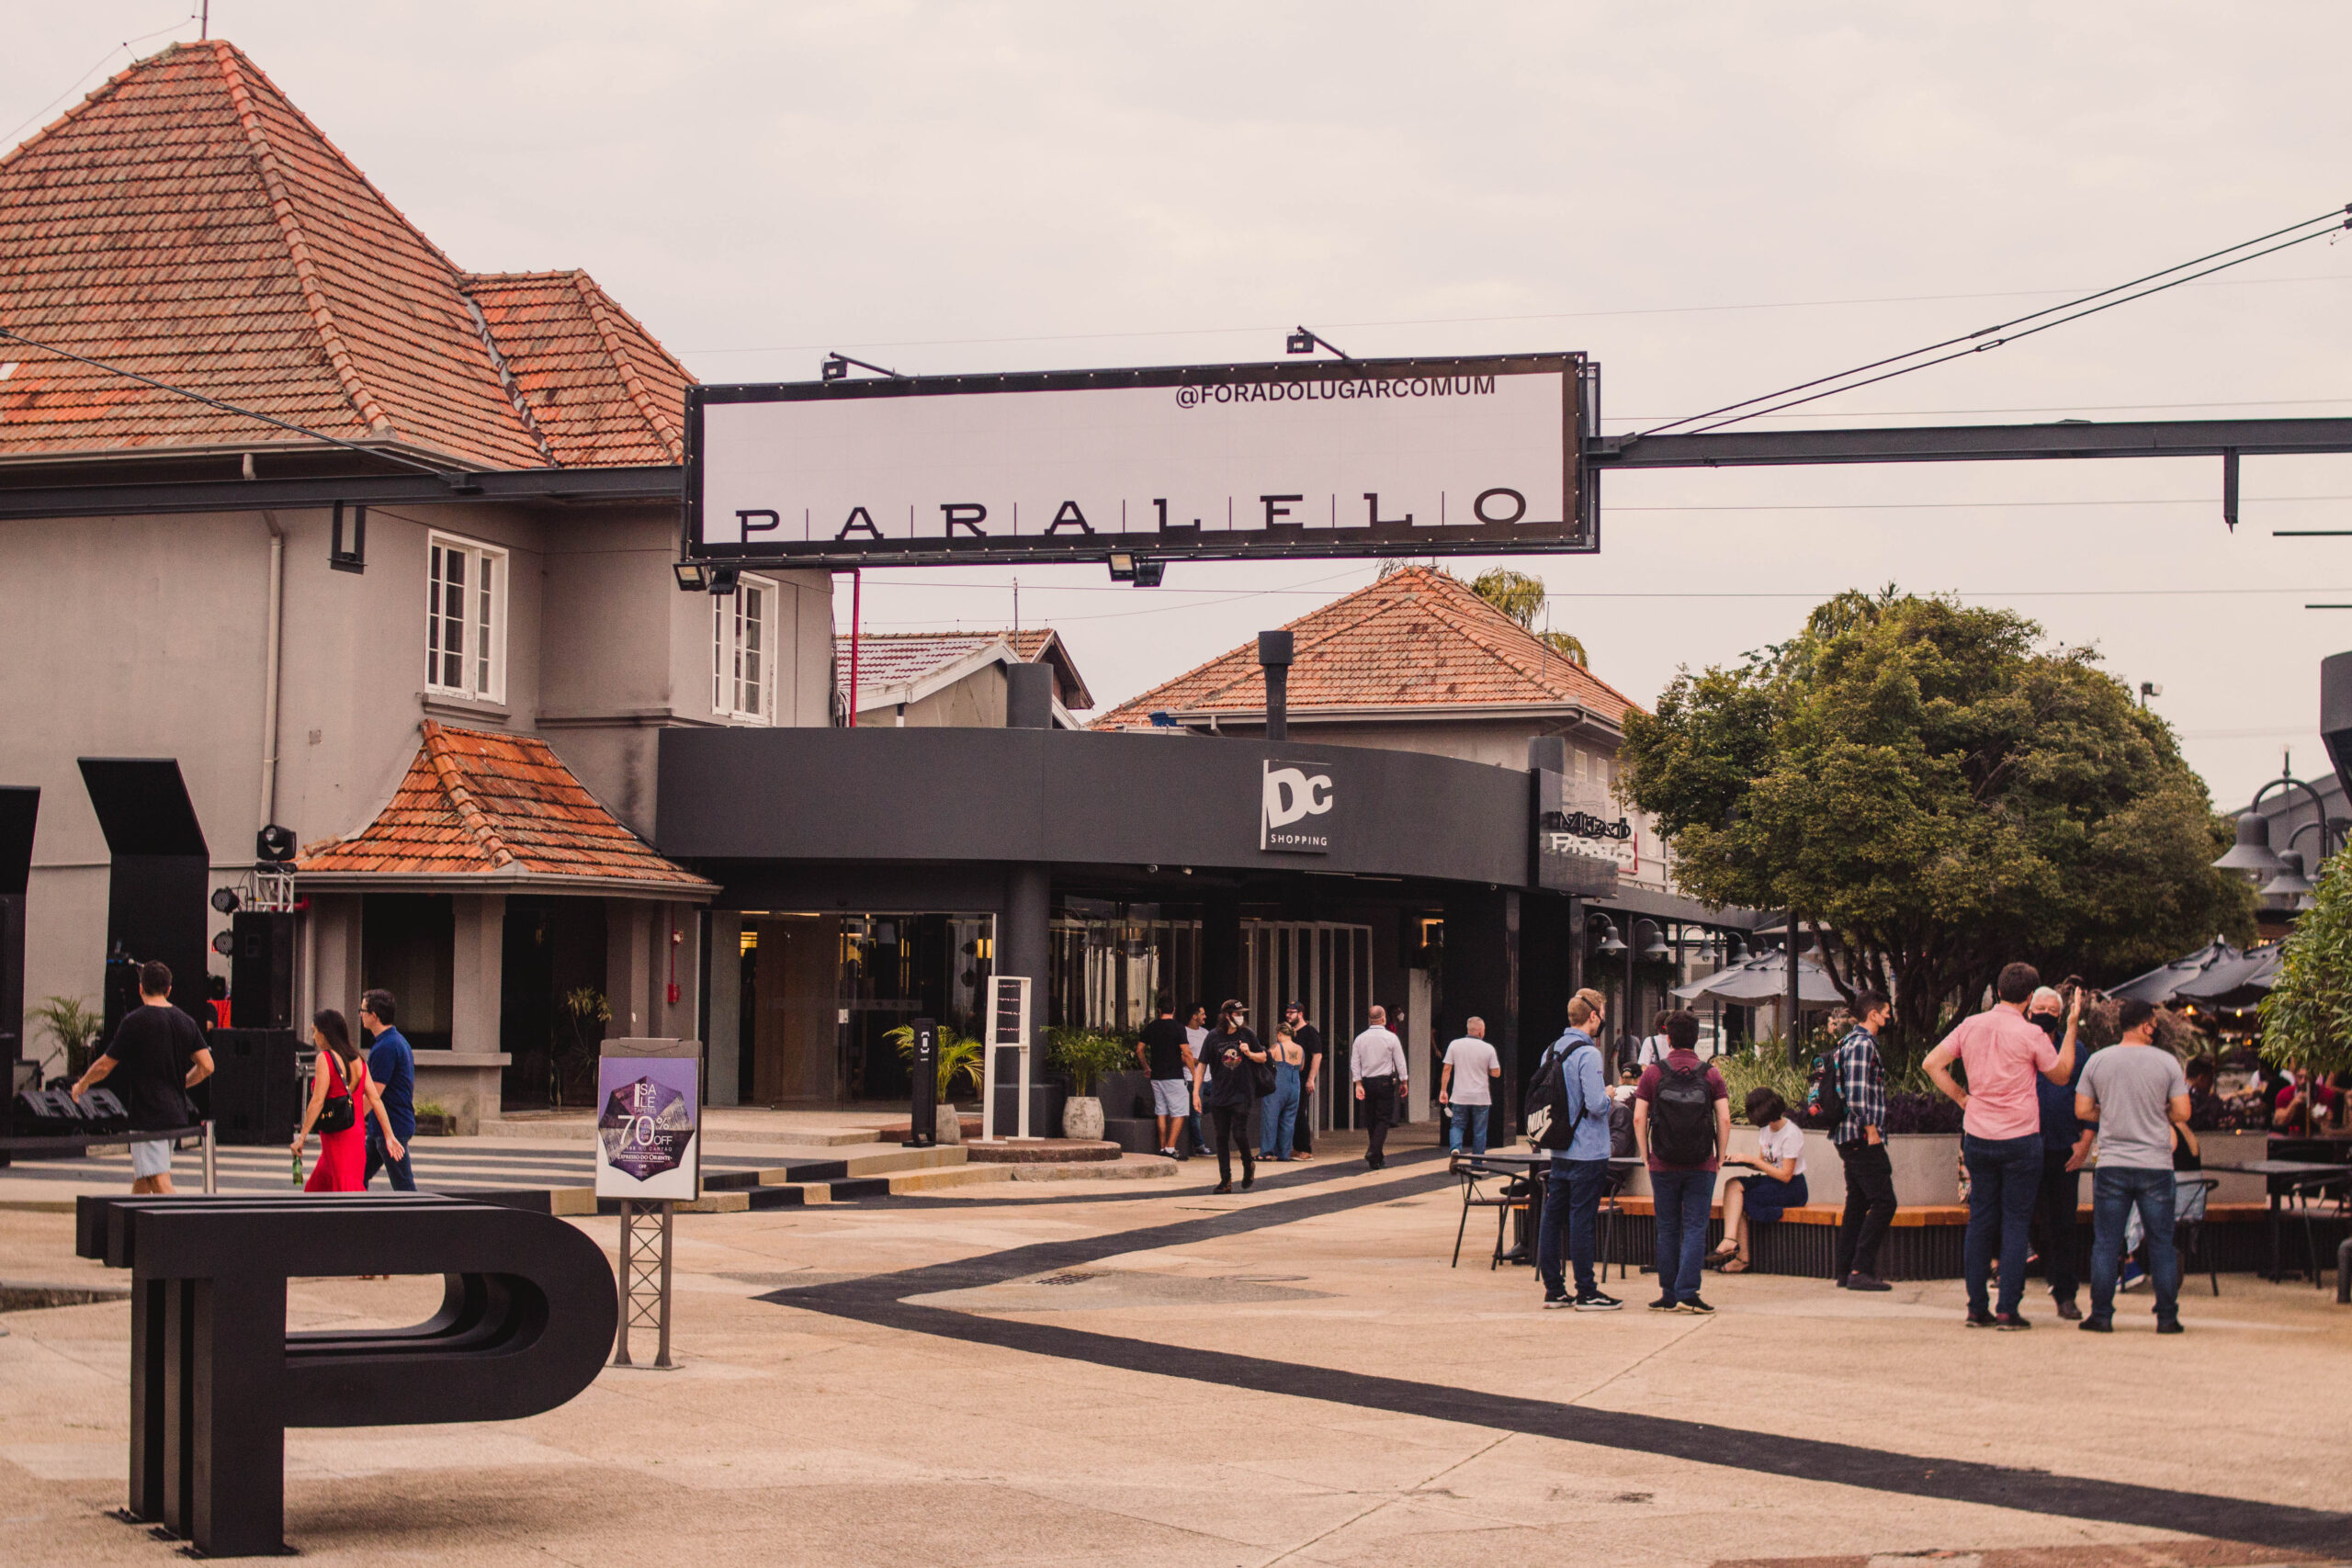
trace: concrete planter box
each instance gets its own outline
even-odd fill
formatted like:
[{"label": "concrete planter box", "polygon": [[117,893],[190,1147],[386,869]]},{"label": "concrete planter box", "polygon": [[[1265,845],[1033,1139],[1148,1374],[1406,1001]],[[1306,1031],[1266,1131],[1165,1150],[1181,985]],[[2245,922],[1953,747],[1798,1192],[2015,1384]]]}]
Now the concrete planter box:
[{"label": "concrete planter box", "polygon": [[[1905,1207],[1960,1203],[1958,1175],[1960,1134],[1894,1134],[1886,1139],[1898,1203]],[[1826,1131],[1805,1132],[1805,1172],[1810,1203],[1842,1207],[1846,1198],[1842,1165],[1835,1145]],[[1757,1130],[1735,1123],[1729,1153],[1752,1156],[1757,1150]],[[1625,1190],[1629,1195],[1648,1196],[1651,1190],[1646,1169],[1635,1169]]]},{"label": "concrete planter box", "polygon": [[416,1136],[450,1136],[456,1134],[456,1117],[447,1114],[418,1111],[414,1116]]},{"label": "concrete planter box", "polygon": [[512,1059],[507,1054],[424,1050],[414,1053],[414,1098],[445,1106],[458,1135],[475,1135],[484,1116],[495,1118],[501,1111],[503,1073]]}]

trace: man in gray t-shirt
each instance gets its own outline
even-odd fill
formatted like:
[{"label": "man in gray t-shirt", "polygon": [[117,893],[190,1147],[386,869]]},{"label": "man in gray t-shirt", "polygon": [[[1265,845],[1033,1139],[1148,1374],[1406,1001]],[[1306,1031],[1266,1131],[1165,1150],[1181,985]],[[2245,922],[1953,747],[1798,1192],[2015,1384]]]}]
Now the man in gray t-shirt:
[{"label": "man in gray t-shirt", "polygon": [[2176,1185],[2173,1157],[2173,1127],[2188,1122],[2189,1100],[2184,1071],[2173,1054],[2154,1044],[2154,1008],[2144,1000],[2129,998],[2120,1004],[2121,1041],[2090,1056],[2076,1086],[2075,1114],[2098,1133],[2093,1186],[2094,1235],[2090,1280],[2092,1310],[2080,1325],[2085,1331],[2111,1332],[2113,1305],[2129,1217],[2136,1206],[2147,1238],[2148,1269],[2155,1292],[2154,1310],[2159,1334],[2182,1332],[2177,1314],[2178,1262],[2175,1246]]}]

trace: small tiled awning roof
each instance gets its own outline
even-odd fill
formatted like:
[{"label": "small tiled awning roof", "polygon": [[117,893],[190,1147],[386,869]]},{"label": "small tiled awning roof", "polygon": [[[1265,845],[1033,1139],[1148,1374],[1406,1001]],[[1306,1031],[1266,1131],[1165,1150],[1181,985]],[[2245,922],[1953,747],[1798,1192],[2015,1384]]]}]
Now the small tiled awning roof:
[{"label": "small tiled awning roof", "polygon": [[663,859],[600,805],[543,740],[537,738],[451,728],[428,720],[423,724],[424,744],[390,801],[367,829],[315,847],[297,863],[298,886],[305,887],[494,891],[515,886],[550,893],[605,894],[699,901],[714,895],[716,885]]}]

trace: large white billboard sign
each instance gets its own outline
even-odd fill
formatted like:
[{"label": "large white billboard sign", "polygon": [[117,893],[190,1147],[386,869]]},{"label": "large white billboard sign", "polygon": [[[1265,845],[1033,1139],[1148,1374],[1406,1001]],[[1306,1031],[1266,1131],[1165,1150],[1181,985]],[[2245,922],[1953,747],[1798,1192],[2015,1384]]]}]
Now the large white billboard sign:
[{"label": "large white billboard sign", "polygon": [[1354,361],[692,388],[688,402],[688,558],[725,562],[833,565],[1023,559],[1102,559],[1117,551],[1152,558],[1591,550],[1577,469],[1587,363],[1574,355],[1443,360]]}]

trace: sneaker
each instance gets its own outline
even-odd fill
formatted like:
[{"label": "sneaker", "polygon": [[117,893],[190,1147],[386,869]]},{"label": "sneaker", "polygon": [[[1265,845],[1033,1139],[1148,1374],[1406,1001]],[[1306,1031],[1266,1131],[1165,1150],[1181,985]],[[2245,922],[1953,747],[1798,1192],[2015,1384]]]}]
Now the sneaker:
[{"label": "sneaker", "polygon": [[2028,1330],[2032,1326],[2030,1322],[2015,1311],[1996,1314],[1994,1325],[1997,1330],[2006,1332]]},{"label": "sneaker", "polygon": [[1893,1288],[1891,1284],[1874,1276],[1856,1271],[1846,1278],[1841,1283],[1843,1288],[1860,1292],[1890,1292]]},{"label": "sneaker", "polygon": [[1712,1305],[1704,1302],[1702,1298],[1694,1295],[1682,1301],[1679,1305],[1679,1310],[1683,1313],[1702,1315],[1713,1315],[1715,1310]]},{"label": "sneaker", "polygon": [[2095,1314],[2084,1317],[2077,1325],[2081,1331],[2104,1334],[2112,1332],[2112,1319],[2109,1314]]},{"label": "sneaker", "polygon": [[2056,1300],[2054,1306],[2057,1316],[2063,1320],[2073,1321],[2080,1321],[2083,1315],[2075,1300]]},{"label": "sneaker", "polygon": [[1971,1310],[1964,1320],[1964,1326],[1971,1328],[1987,1328],[1996,1327],[1997,1319],[1991,1314]]},{"label": "sneaker", "polygon": [[1577,1295],[1574,1301],[1574,1309],[1580,1312],[1614,1312],[1622,1309],[1623,1303],[1620,1300],[1597,1291]]},{"label": "sneaker", "polygon": [[1544,1297],[1543,1305],[1544,1309],[1569,1309],[1577,1304],[1577,1299],[1566,1294],[1547,1294]]},{"label": "sneaker", "polygon": [[2147,1277],[2145,1271],[2136,1260],[2127,1260],[2123,1267],[2119,1288],[2124,1291],[2130,1291],[2144,1281]]},{"label": "sneaker", "polygon": [[2181,1323],[2177,1317],[2161,1317],[2157,1319],[2156,1332],[2161,1335],[2181,1334],[2185,1331]]},{"label": "sneaker", "polygon": [[1213,1188],[1212,1194],[1216,1195],[1231,1193],[1233,1190],[1231,1183],[1227,1181],[1219,1184]]},{"label": "sneaker", "polygon": [[1679,1303],[1671,1297],[1662,1296],[1648,1303],[1648,1309],[1654,1312],[1671,1313],[1679,1311]]}]

